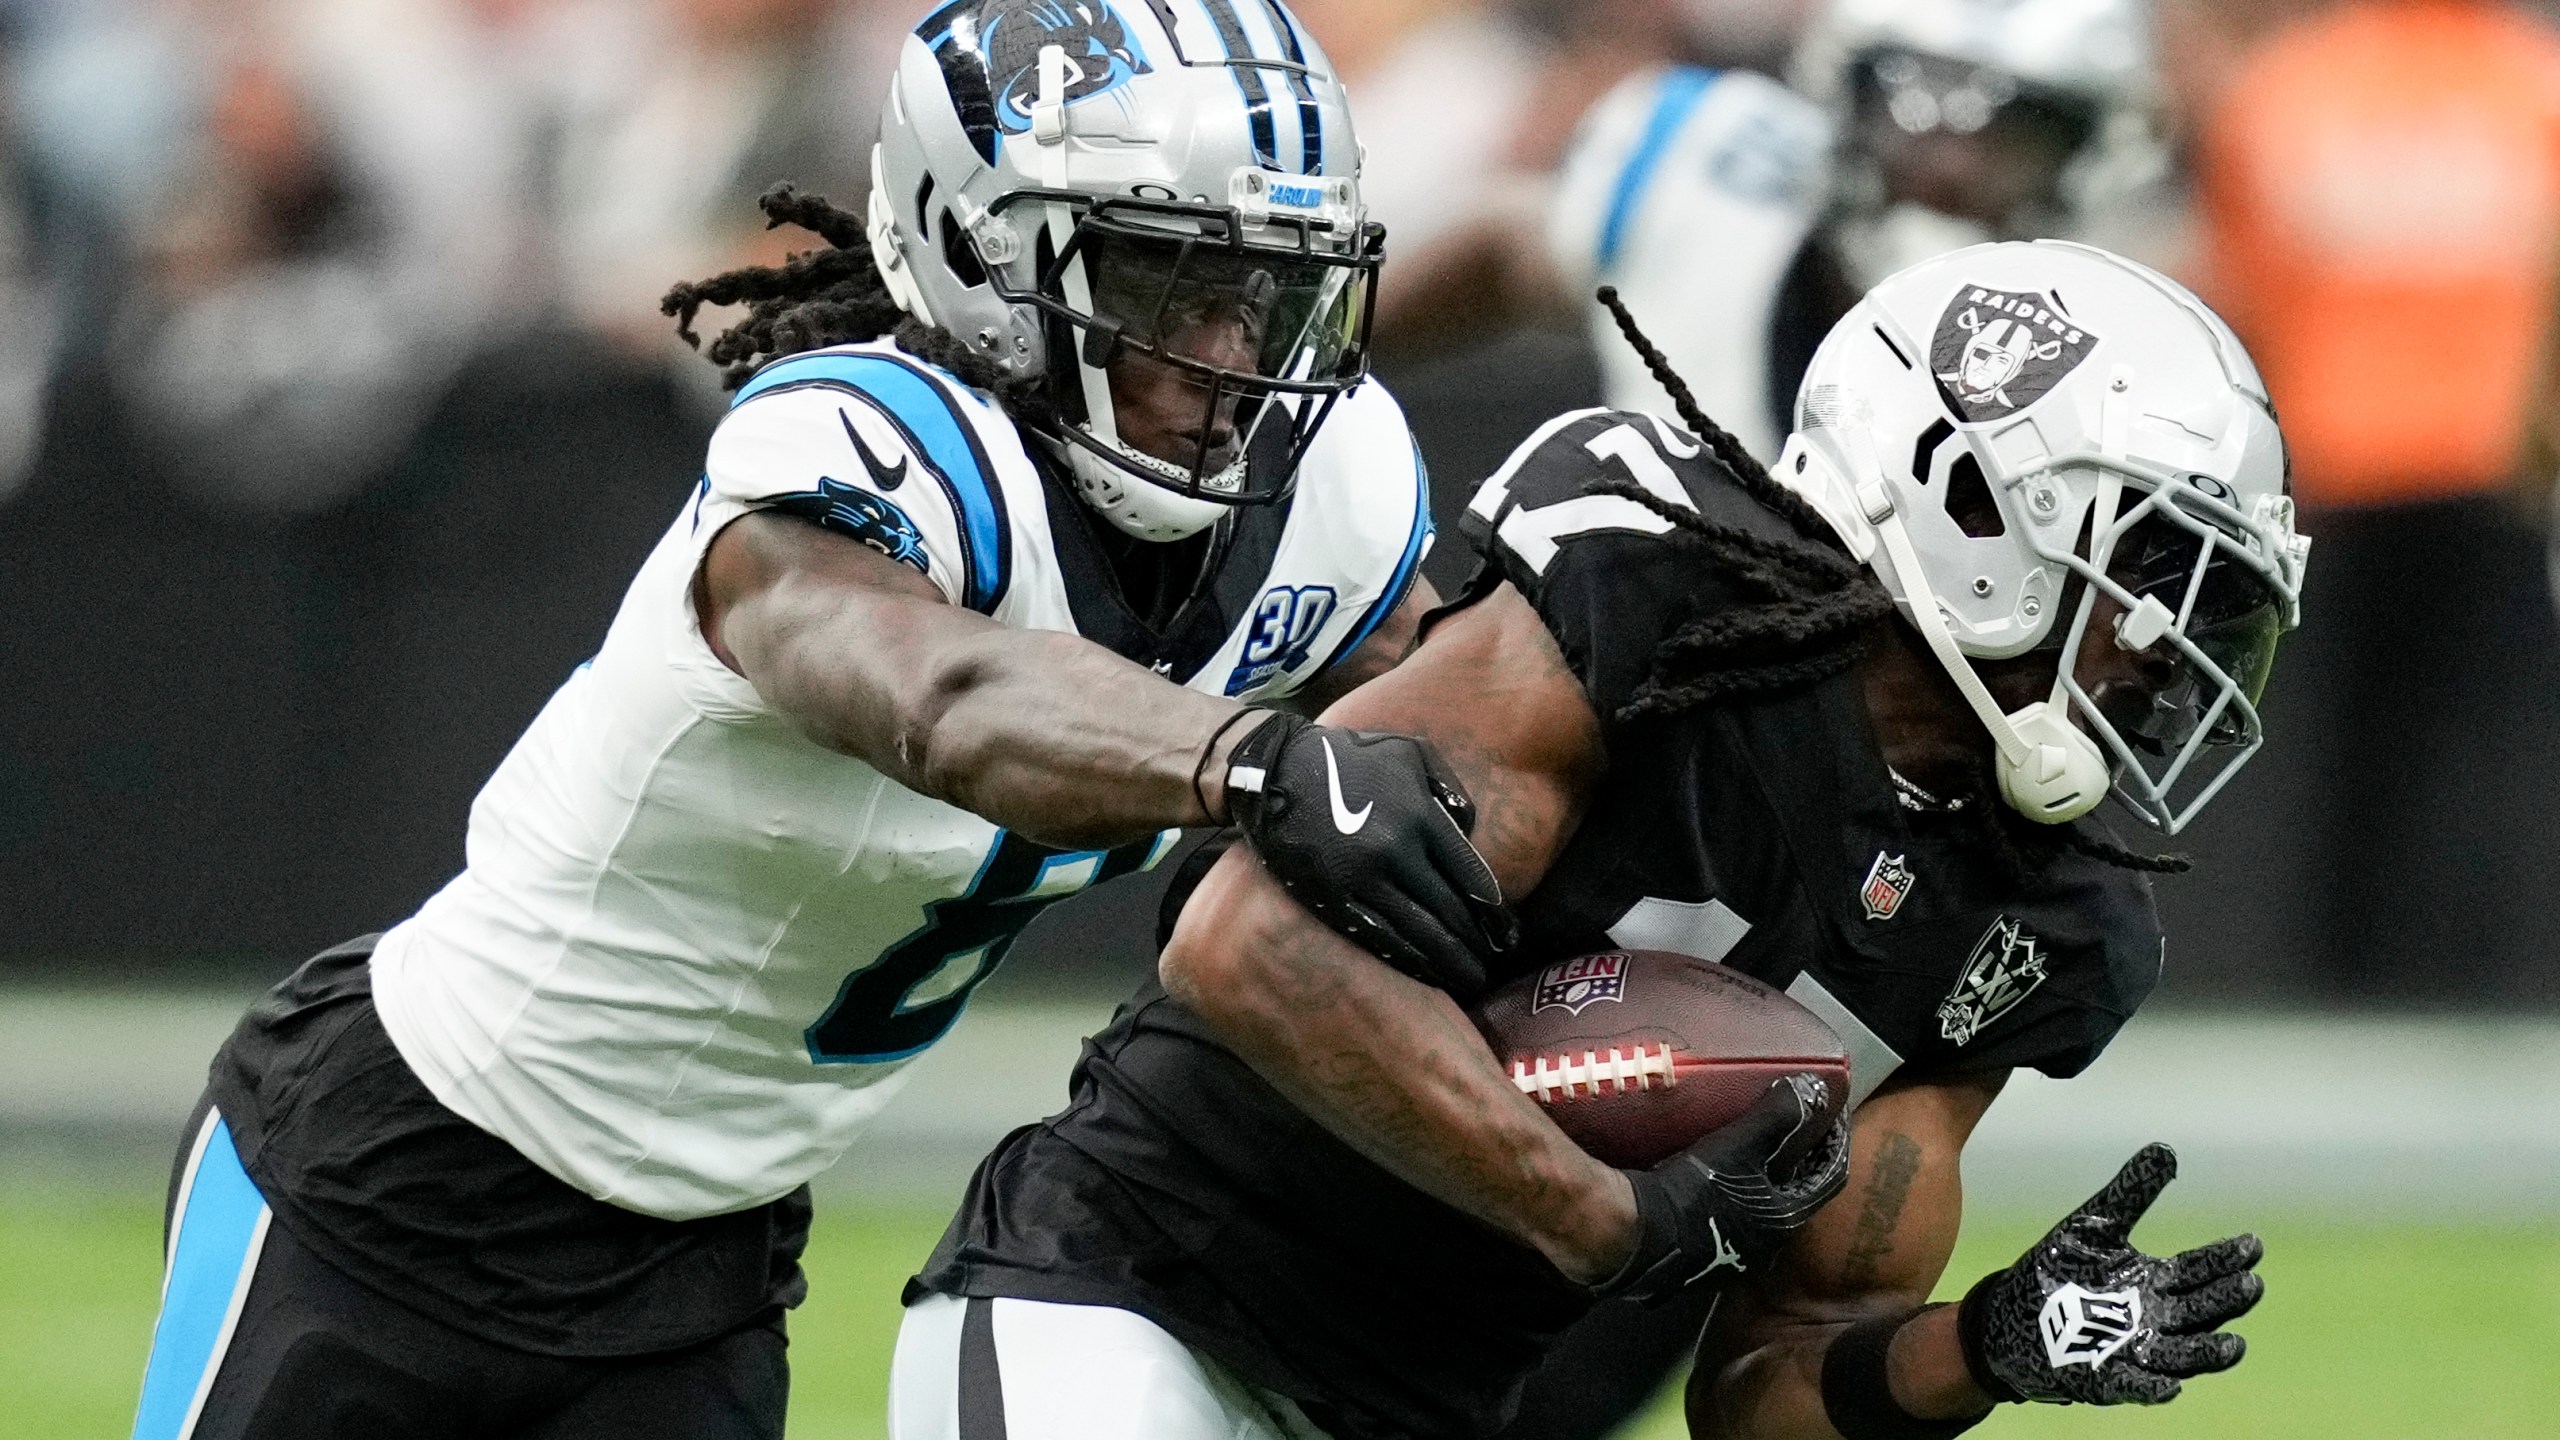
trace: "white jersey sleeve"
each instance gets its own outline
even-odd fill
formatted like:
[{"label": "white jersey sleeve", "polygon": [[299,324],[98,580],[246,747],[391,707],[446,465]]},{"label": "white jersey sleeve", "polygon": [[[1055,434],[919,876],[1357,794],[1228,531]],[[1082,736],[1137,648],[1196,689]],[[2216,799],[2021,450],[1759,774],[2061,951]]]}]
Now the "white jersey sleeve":
[{"label": "white jersey sleeve", "polygon": [[[1587,115],[1563,166],[1547,229],[1550,257],[1573,294],[1612,284],[1709,414],[1763,457],[1774,457],[1782,440],[1770,402],[1770,327],[1783,282],[1821,212],[1827,194],[1829,122],[1819,107],[1772,79],[1749,73],[1681,67],[1638,74],[1621,83]],[[1593,318],[1610,404],[1617,408],[1668,411],[1669,398],[1602,311]]]},{"label": "white jersey sleeve", "polygon": [[991,614],[1001,597],[1007,540],[1002,494],[961,399],[920,365],[890,353],[835,350],[795,357],[762,370],[742,391],[712,438],[696,514],[697,528],[706,538],[746,512],[779,510],[851,537],[932,579],[950,602]]}]

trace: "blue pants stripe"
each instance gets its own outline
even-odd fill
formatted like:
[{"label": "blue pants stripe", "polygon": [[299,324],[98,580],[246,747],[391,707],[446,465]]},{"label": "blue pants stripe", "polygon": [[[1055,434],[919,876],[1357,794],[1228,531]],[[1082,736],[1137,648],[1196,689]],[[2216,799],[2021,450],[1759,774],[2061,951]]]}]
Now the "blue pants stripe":
[{"label": "blue pants stripe", "polygon": [[173,1225],[161,1307],[146,1372],[132,1440],[187,1440],[226,1350],[270,1223],[270,1210],[241,1165],[226,1123],[212,1112],[198,1141]]}]

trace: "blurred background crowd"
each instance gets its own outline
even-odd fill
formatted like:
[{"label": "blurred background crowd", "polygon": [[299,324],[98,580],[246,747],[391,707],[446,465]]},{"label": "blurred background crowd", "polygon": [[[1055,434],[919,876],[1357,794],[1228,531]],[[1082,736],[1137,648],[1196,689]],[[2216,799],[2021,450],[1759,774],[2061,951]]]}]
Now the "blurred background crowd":
[{"label": "blurred background crowd", "polygon": [[[543,698],[596,643],[633,568],[681,503],[720,405],[714,372],[677,343],[656,302],[669,284],[814,241],[764,232],[752,198],[775,180],[858,198],[885,75],[924,0],[0,0],[0,975],[262,975],[403,915],[457,868],[469,798]],[[2560,239],[2560,8],[2457,0],[2160,0],[2081,94],[1954,54],[1890,63],[1799,50],[1823,5],[1802,0],[1297,0],[1352,88],[1374,213],[1391,231],[1378,363],[1413,416],[1448,506],[1545,417],[1600,398],[1624,365],[1589,323],[1584,269],[1556,262],[1555,215],[1582,202],[1561,169],[1593,114],[1679,92],[1676,65],[1758,72],[1800,88],[1830,134],[1805,172],[1762,176],[1830,237],[1792,260],[1787,292],[1856,285],[1881,256],[2004,230],[2092,237],[2189,280],[2232,319],[2269,373],[2316,547],[2305,612],[2266,699],[2270,747],[2187,837],[2198,872],[2163,884],[2173,997],[2398,1005],[2560,1003],[2547,940],[2560,916],[2560,657],[2549,556]],[[1016,964],[1125,967],[1103,903]],[[1433,561],[1444,586],[1466,569],[1452,530]],[[1759,445],[1775,425],[1764,412],[1727,421]]]}]

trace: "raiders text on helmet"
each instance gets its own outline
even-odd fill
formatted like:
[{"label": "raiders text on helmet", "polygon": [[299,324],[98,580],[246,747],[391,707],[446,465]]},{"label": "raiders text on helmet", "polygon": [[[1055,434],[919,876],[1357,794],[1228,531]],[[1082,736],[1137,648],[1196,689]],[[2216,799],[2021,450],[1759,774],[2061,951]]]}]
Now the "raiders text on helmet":
[{"label": "raiders text on helmet", "polygon": [[[1885,585],[1994,735],[2004,795],[2031,818],[2062,822],[2094,808],[2112,782],[2125,803],[2163,831],[2177,832],[2262,742],[2257,706],[2280,632],[2294,626],[2309,540],[2295,533],[2283,445],[2262,381],[2234,334],[2193,295],[2156,272],[2092,247],[2043,240],[1978,246],[1913,267],[1881,283],[1829,333],[1805,378],[1779,476],[1813,503]],[[2004,715],[1970,662],[2051,651],[2059,672],[2050,698]],[[2112,627],[2112,645],[2153,661],[2149,684],[2091,682],[2077,662],[2093,620]]]},{"label": "raiders text on helmet", "polygon": [[[1348,104],[1324,54],[1276,0],[955,0],[932,11],[903,49],[874,156],[869,229],[877,262],[900,304],[1022,377],[1043,377],[1058,423],[1044,438],[1065,458],[1086,501],[1126,532],[1155,541],[1195,534],[1238,504],[1269,503],[1287,494],[1299,457],[1337,398],[1364,379],[1366,331],[1382,232],[1365,219]],[[1149,448],[1183,452],[1172,459],[1133,444],[1113,398],[1114,363],[1170,369],[1198,398],[1200,417]]]}]

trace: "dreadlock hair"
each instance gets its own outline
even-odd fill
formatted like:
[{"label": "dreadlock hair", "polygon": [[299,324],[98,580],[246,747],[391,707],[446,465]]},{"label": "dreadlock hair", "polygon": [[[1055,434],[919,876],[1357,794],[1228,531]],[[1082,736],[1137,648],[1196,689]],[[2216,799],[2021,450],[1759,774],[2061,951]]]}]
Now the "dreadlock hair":
[{"label": "dreadlock hair", "polygon": [[1589,489],[1635,502],[1668,522],[1679,541],[1716,565],[1721,576],[1756,603],[1694,618],[1665,638],[1654,654],[1649,676],[1613,718],[1622,723],[1667,718],[1734,695],[1775,693],[1816,682],[1846,669],[1863,654],[1868,630],[1893,612],[1891,598],[1839,545],[1825,521],[1800,497],[1775,480],[1742,443],[1705,414],[1686,384],[1642,331],[1613,287],[1602,287],[1596,296],[1672,400],[1681,419],[1727,468],[1746,493],[1789,522],[1803,541],[1773,540],[1709,520],[1692,508],[1670,504],[1638,485],[1614,479],[1597,482]]},{"label": "dreadlock hair", "polygon": [[[1828,523],[1800,496],[1775,479],[1738,439],[1703,412],[1692,391],[1639,326],[1614,287],[1600,287],[1596,296],[1673,403],[1680,420],[1712,451],[1748,495],[1783,518],[1807,543],[1772,540],[1715,522],[1624,480],[1595,481],[1587,493],[1614,495],[1640,505],[1672,525],[1674,535],[1719,567],[1721,578],[1760,603],[1699,616],[1664,638],[1653,656],[1649,676],[1613,717],[1621,724],[1675,716],[1731,696],[1776,693],[1824,680],[1862,659],[1872,628],[1894,613],[1894,603],[1882,586],[1848,555]],[[2017,874],[2033,874],[2066,849],[2121,868],[2152,873],[2185,873],[2192,865],[2185,857],[2141,855],[2073,825],[2047,826],[2028,821],[2002,802],[1986,762],[1973,781],[1979,800],[1966,811],[1980,818],[1992,851]]]},{"label": "dreadlock hair", "polygon": [[[670,288],[661,303],[662,313],[677,320],[677,335],[721,368],[725,388],[735,390],[773,359],[835,345],[891,339],[901,350],[953,374],[969,386],[993,393],[1016,418],[1042,422],[1050,415],[1039,381],[1012,375],[944,329],[918,321],[892,300],[872,255],[863,217],[786,182],[772,187],[758,199],[769,231],[790,223],[820,236],[828,248],[791,254],[780,266],[748,266]],[[694,325],[702,307],[743,304],[748,314],[704,347]]]}]

